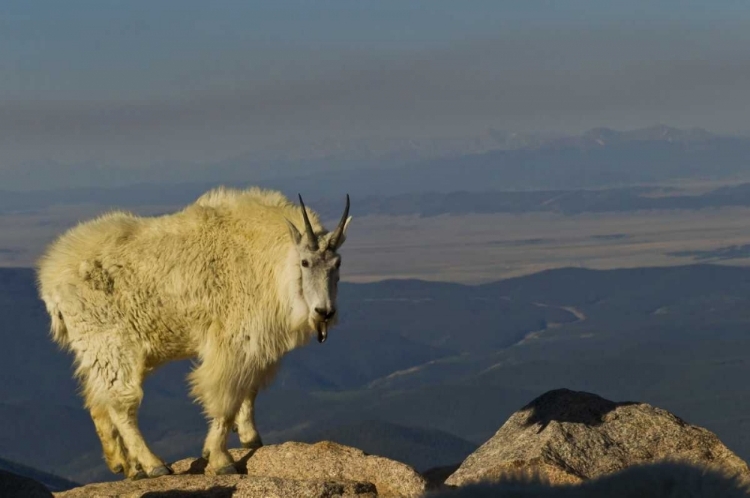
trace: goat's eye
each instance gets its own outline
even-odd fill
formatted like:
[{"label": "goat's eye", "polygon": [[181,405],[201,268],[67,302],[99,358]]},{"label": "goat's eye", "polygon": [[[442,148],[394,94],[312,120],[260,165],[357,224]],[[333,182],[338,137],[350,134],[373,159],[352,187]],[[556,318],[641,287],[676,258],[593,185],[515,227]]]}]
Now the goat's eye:
[{"label": "goat's eye", "polygon": [[305,259],[301,261],[301,265],[306,268],[309,267],[309,261]]}]

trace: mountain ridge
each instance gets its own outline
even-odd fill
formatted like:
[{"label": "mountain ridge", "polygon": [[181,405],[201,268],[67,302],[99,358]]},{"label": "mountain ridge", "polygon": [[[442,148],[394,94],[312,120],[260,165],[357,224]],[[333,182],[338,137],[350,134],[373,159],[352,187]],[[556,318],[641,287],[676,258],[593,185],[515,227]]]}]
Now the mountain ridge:
[{"label": "mountain ridge", "polygon": [[[343,167],[319,158],[313,167],[272,167],[241,158],[204,166],[205,173],[194,174],[188,169],[172,176],[150,177],[123,170],[120,175],[128,181],[98,186],[72,185],[64,189],[41,191],[5,191],[1,197],[0,211],[33,209],[59,202],[69,203],[94,202],[110,205],[117,202],[126,206],[190,202],[203,190],[217,184],[240,186],[251,182],[293,194],[304,191],[310,199],[340,197],[343,191],[362,198],[371,195],[383,196],[413,193],[498,190],[503,191],[560,190],[623,187],[679,181],[687,179],[750,181],[750,137],[718,135],[696,128],[686,130],[660,125],[620,132],[609,128],[595,128],[580,135],[524,141],[522,146],[479,147],[480,150],[395,161],[387,157],[374,158],[357,166]],[[497,144],[516,135],[511,133],[495,132]],[[58,166],[47,166],[50,171],[60,170]],[[180,165],[172,165],[173,170],[180,171]],[[77,166],[67,168],[76,171]]]},{"label": "mountain ridge", "polygon": [[0,470],[36,480],[42,484],[51,491],[56,492],[65,491],[81,485],[78,483],[47,472],[43,471],[2,458],[0,458]]}]

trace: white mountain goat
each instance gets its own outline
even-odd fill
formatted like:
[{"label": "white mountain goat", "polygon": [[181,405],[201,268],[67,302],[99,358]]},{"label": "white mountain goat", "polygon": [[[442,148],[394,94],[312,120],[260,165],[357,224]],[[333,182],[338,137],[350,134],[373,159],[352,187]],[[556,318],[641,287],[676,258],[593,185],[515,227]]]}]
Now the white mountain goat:
[{"label": "white mountain goat", "polygon": [[431,498],[607,498],[750,498],[750,486],[745,478],[728,474],[718,469],[709,469],[681,463],[669,462],[652,464],[629,467],[619,472],[588,481],[579,485],[551,486],[540,479],[532,477],[512,478],[498,482],[483,482],[428,494]]},{"label": "white mountain goat", "polygon": [[74,354],[85,403],[92,416],[109,468],[131,478],[153,477],[171,473],[171,469],[148,448],[137,425],[137,412],[143,395],[141,385],[147,374],[168,361],[197,357],[200,363],[190,375],[191,392],[202,404],[211,421],[203,452],[211,468],[220,474],[236,472],[226,446],[228,432],[235,424],[242,444],[248,448],[263,445],[254,423],[254,400],[259,390],[269,383],[283,354],[306,343],[314,333],[321,344],[337,320],[336,301],[341,259],[337,252],[344,241],[349,221],[349,196],[337,229],[327,233],[314,212],[308,213],[300,196],[301,209],[287,200],[281,193],[253,188],[242,191],[219,188],[207,193],[178,213],[156,217],[141,217],[117,211],[75,227],[54,242],[39,262],[38,279],[40,294],[50,315],[53,340]]}]

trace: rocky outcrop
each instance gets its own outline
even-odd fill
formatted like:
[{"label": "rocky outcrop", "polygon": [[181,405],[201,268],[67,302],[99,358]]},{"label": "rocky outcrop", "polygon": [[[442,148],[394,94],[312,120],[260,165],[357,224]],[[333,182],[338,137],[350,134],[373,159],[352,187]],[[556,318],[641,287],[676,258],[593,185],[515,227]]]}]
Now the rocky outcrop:
[{"label": "rocky outcrop", "polygon": [[616,403],[592,394],[561,389],[545,393],[511,416],[494,436],[456,468],[450,466],[433,469],[423,476],[405,464],[381,457],[368,455],[357,449],[331,442],[312,444],[291,442],[253,450],[230,450],[240,474],[215,476],[207,469],[205,459],[187,459],[172,464],[176,475],[138,481],[94,484],[55,494],[61,498],[124,496],[133,498],[150,497],[312,497],[419,497],[444,483],[452,488],[435,491],[442,496],[463,496],[585,498],[608,496],[615,498],[661,498],[683,496],[706,498],[710,496],[749,497],[750,469],[708,430],[689,424],[667,411],[642,403]]},{"label": "rocky outcrop", "polygon": [[54,495],[60,498],[75,498],[121,496],[131,498],[181,496],[178,492],[190,493],[191,497],[311,497],[355,496],[362,497],[418,497],[423,495],[427,487],[425,479],[409,466],[386,458],[368,455],[357,449],[329,442],[310,444],[291,442],[279,445],[266,446],[254,451],[244,450],[230,450],[240,474],[217,476],[207,469],[205,459],[188,459],[175,462],[172,467],[176,475],[138,481],[92,484]]},{"label": "rocky outcrop", "polygon": [[138,498],[167,498],[171,497],[212,498],[283,498],[293,496],[303,498],[327,498],[335,496],[369,498],[378,496],[375,487],[372,483],[339,481],[287,479],[268,477],[253,477],[241,475],[209,476],[189,475],[176,475],[135,481],[125,480],[119,482],[92,484],[55,494],[60,498],[103,498],[107,497]]},{"label": "rocky outcrop", "polygon": [[[237,464],[238,471],[249,476],[259,476],[286,479],[359,481],[374,483],[379,496],[419,497],[423,494],[427,486],[426,480],[412,468],[402,463],[381,457],[367,455],[360,450],[331,442],[323,442],[312,444],[290,442],[279,445],[265,446],[254,452],[243,450],[230,450]],[[178,473],[203,473],[205,469],[205,459],[189,459],[175,463],[173,469]]]},{"label": "rocky outcrop", "polygon": [[618,471],[635,465],[666,460],[679,461],[705,467],[718,468],[731,475],[750,476],[747,464],[733,453],[710,431],[687,423],[669,412],[643,403],[616,403],[592,394],[561,389],[545,393],[511,416],[495,435],[465,460],[458,470],[446,480],[446,485],[459,486],[482,480],[496,480],[509,475],[530,474],[538,475],[552,484],[574,484]]},{"label": "rocky outcrop", "polygon": [[35,498],[49,498],[53,496],[51,492],[43,485],[33,479],[15,474],[7,471],[0,470],[0,497],[6,497],[10,498],[14,497]]}]

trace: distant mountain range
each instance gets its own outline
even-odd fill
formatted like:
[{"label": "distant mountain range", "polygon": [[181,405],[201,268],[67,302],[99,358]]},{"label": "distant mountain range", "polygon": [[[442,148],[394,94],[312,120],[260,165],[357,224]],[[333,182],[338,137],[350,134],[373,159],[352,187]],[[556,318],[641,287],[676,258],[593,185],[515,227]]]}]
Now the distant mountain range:
[{"label": "distant mountain range", "polygon": [[569,190],[654,184],[684,180],[750,180],[750,138],[715,135],[701,129],[685,130],[662,126],[620,132],[607,128],[593,129],[579,136],[567,137],[517,134],[490,130],[487,135],[470,140],[403,140],[371,148],[361,143],[350,146],[334,142],[303,153],[304,148],[283,159],[249,155],[208,165],[167,164],[128,168],[92,164],[70,165],[44,163],[4,172],[5,185],[35,185],[34,178],[60,178],[60,185],[65,186],[68,178],[81,177],[80,185],[109,185],[109,188],[91,187],[46,191],[29,191],[19,194],[4,191],[0,197],[0,210],[32,209],[56,203],[89,202],[132,205],[173,200],[183,202],[194,198],[195,193],[217,184],[245,185],[257,184],[280,189],[291,194],[302,192],[309,197],[337,198],[346,192],[359,197],[370,195],[384,196],[469,191]]},{"label": "distant mountain range", "polygon": [[[477,286],[407,280],[341,285],[341,322],[324,346],[314,343],[287,356],[272,388],[260,394],[257,419],[265,441],[332,439],[406,461],[420,468],[451,464],[493,434],[508,415],[541,393],[559,387],[596,392],[615,400],[638,399],[667,409],[691,422],[709,428],[743,458],[750,458],[750,435],[745,429],[750,411],[747,381],[750,370],[750,268],[696,265],[681,267],[602,271],[563,269]],[[82,408],[72,376],[71,357],[57,350],[49,338],[47,317],[36,295],[32,270],[0,269],[0,378],[14,380],[0,383],[0,447],[5,458],[82,482],[112,477],[104,467],[91,418]],[[186,377],[189,361],[166,365],[147,380],[140,418],[144,433],[156,452],[170,460],[199,454],[207,425],[199,407],[187,398]]]},{"label": "distant mountain range", "polygon": [[625,131],[618,131],[610,128],[602,127],[592,129],[579,136],[559,137],[541,141],[536,147],[545,148],[577,147],[585,149],[596,148],[602,148],[619,144],[635,142],[657,142],[680,143],[686,145],[695,145],[712,141],[721,137],[701,128],[680,129],[663,125],[658,125],[649,127]]},{"label": "distant mountain range", "polygon": [[198,183],[237,183],[265,181],[284,176],[305,175],[312,172],[354,170],[380,167],[384,165],[395,167],[430,159],[481,153],[493,150],[514,149],[537,146],[561,135],[515,133],[488,129],[485,133],[438,137],[370,137],[358,139],[344,139],[333,137],[310,140],[285,140],[254,149],[243,154],[208,163],[177,161],[166,161],[155,163],[118,165],[93,162],[65,163],[53,159],[5,166],[0,161],[0,175],[6,188],[21,190],[67,188],[89,188],[94,187],[117,188],[135,183],[153,183],[170,184],[183,182]]},{"label": "distant mountain range", "polygon": [[496,150],[483,153],[429,160],[401,167],[390,168],[384,164],[381,168],[311,175],[295,184],[292,177],[287,183],[299,187],[316,183],[323,185],[327,194],[348,191],[360,194],[382,195],[466,191],[567,190],[657,184],[682,180],[750,179],[750,138],[712,136],[698,131],[684,132],[663,127],[636,132],[620,133],[609,130],[597,130],[580,137],[560,139],[539,146],[509,150]]}]

